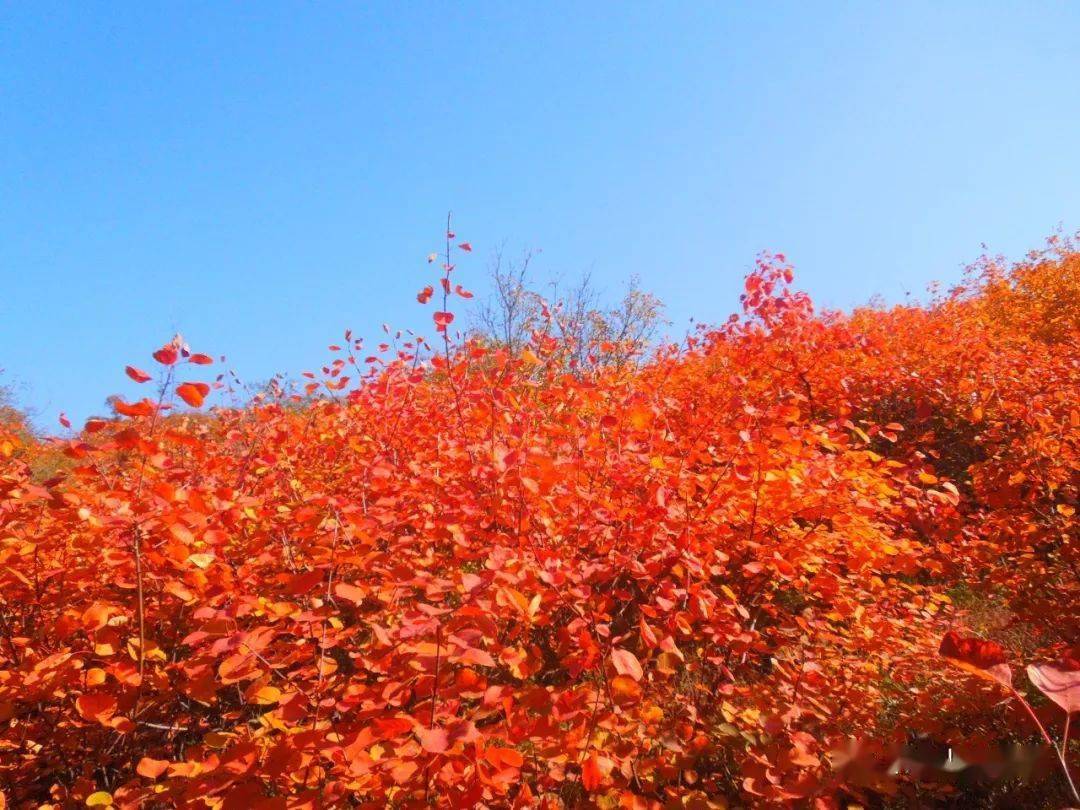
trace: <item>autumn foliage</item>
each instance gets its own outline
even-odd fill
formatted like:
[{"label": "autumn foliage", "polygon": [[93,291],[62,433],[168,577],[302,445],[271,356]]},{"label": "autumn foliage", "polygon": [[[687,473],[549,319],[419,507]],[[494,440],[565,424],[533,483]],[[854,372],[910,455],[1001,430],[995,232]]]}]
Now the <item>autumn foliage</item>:
[{"label": "autumn foliage", "polygon": [[[607,347],[569,347],[541,328],[522,352],[452,334],[461,248],[449,234],[437,277],[420,277],[418,301],[433,306],[433,342],[405,335],[369,349],[349,333],[296,397],[283,392],[229,405],[229,377],[178,339],[149,354],[135,353],[113,415],[49,441],[0,425],[0,787],[9,806],[249,807],[703,807],[931,801],[956,789],[888,774],[879,751],[926,733],[971,759],[998,741],[1041,742],[1034,716],[1060,740],[1080,657],[1080,255],[1064,240],[1010,268],[989,259],[976,265],[963,285],[927,304],[816,313],[782,256],[763,256],[745,281],[744,312],[629,365],[599,362]],[[1047,755],[1032,776],[1049,807],[1070,800],[1064,776]],[[1051,698],[1011,674],[1008,662],[1036,665]],[[1033,709],[1001,701],[1002,677]],[[1062,755],[1078,771],[1075,740]]]}]

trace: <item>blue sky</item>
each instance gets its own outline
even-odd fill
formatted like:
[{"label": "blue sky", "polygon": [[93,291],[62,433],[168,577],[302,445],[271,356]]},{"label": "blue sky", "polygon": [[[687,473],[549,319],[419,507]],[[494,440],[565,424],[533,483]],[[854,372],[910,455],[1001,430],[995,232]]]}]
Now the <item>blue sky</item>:
[{"label": "blue sky", "polygon": [[430,314],[412,296],[434,277],[423,257],[437,246],[447,208],[476,249],[457,279],[482,294],[485,258],[494,245],[542,248],[539,274],[571,276],[586,270],[612,295],[634,273],[666,302],[674,335],[684,332],[688,317],[718,321],[735,308],[742,277],[760,249],[784,250],[796,266],[797,282],[823,305],[849,307],[878,294],[895,301],[935,280],[954,281],[982,247],[1017,257],[1059,227],[1080,228],[1079,5],[1063,3],[560,3],[420,4],[32,3],[0,6],[0,377],[50,430],[60,409],[79,420],[102,408],[108,393],[142,394],[122,373],[127,362],[150,368],[149,352],[180,329],[195,349],[224,355],[247,380],[316,367],[346,326],[375,339],[381,323],[428,328]]}]

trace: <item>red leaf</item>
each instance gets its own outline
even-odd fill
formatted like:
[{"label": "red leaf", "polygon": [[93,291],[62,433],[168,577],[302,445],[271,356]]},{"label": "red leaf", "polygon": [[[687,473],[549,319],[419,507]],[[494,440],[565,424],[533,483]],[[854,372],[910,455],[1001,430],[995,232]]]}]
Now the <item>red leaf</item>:
[{"label": "red leaf", "polygon": [[640,663],[634,654],[627,650],[619,648],[615,648],[611,654],[611,659],[618,674],[628,676],[632,678],[636,681],[640,681],[643,676],[643,670]]},{"label": "red leaf", "polygon": [[61,425],[66,428],[71,428],[71,423],[64,412],[59,413],[58,420]]},{"label": "red leaf", "polygon": [[448,325],[453,322],[454,318],[453,313],[440,311],[433,314],[433,319],[436,325],[437,331],[441,332],[445,332]]},{"label": "red leaf", "polygon": [[459,284],[454,287],[454,292],[461,297],[466,299],[470,299],[474,297],[473,293],[465,289]]},{"label": "red leaf", "polygon": [[472,252],[472,247],[469,242],[462,242],[457,246],[462,250],[466,252]]},{"label": "red leaf", "polygon": [[963,637],[954,631],[949,631],[942,640],[939,650],[939,654],[963,669],[980,677],[996,681],[1011,688],[1011,671],[1007,663],[1007,654],[1002,646],[994,642],[971,637]]},{"label": "red leaf", "polygon": [[125,372],[129,378],[139,383],[145,383],[151,379],[151,375],[144,371],[135,367],[129,365],[125,367]]},{"label": "red leaf", "polygon": [[178,360],[178,353],[175,347],[170,345],[166,345],[153,353],[153,358],[160,363],[166,365],[172,365]]},{"label": "red leaf", "polygon": [[428,285],[423,288],[416,296],[419,303],[424,304],[428,303],[432,296],[434,291],[432,286]]},{"label": "red leaf", "polygon": [[441,728],[435,728],[429,729],[421,727],[417,727],[414,731],[424,750],[434,753],[443,753],[448,749],[450,744],[446,730]]},{"label": "red leaf", "polygon": [[198,353],[200,354],[192,354],[189,359],[189,362],[200,365],[209,365],[213,363],[213,359],[209,355]]},{"label": "red leaf", "polygon": [[294,595],[301,595],[322,582],[324,578],[323,572],[318,570],[300,573],[295,575],[288,581],[288,592]]},{"label": "red leaf", "polygon": [[613,765],[612,761],[598,755],[594,750],[586,760],[582,768],[582,785],[590,792],[598,789],[603,783],[607,775],[611,772]]},{"label": "red leaf", "polygon": [[210,389],[208,384],[199,382],[185,382],[178,386],[176,391],[183,401],[192,407],[196,408],[201,407]]},{"label": "red leaf", "polygon": [[1048,698],[1058,705],[1068,714],[1080,711],[1080,671],[1068,671],[1049,665],[1030,665],[1027,669],[1028,676],[1032,683]]}]

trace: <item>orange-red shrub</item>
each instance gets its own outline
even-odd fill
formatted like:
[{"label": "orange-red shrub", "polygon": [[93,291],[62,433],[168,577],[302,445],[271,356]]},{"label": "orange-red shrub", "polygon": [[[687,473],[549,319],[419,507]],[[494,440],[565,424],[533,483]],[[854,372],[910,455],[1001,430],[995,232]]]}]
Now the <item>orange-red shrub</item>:
[{"label": "orange-red shrub", "polygon": [[[641,366],[567,365],[567,348],[543,332],[518,356],[474,340],[429,351],[417,340],[365,359],[350,334],[304,399],[278,395],[233,408],[193,377],[211,359],[174,342],[155,352],[164,397],[117,403],[118,416],[63,440],[28,442],[0,426],[0,784],[11,806],[75,803],[230,808],[328,806],[660,806],[671,802],[835,802],[889,788],[885,776],[855,778],[831,768],[827,754],[850,737],[892,739],[918,729],[951,741],[1033,733],[1021,713],[991,710],[954,685],[935,653],[944,632],[961,622],[1034,660],[1055,660],[1080,638],[1080,558],[1076,512],[1080,491],[1080,291],[1077,254],[1065,243],[1010,270],[985,263],[967,285],[927,305],[816,314],[781,257],[766,257],[746,280],[745,315],[662,350]],[[35,462],[61,450],[68,460],[44,481]],[[206,411],[174,414],[161,409],[177,395]],[[445,303],[435,315],[440,333],[451,325]]]}]

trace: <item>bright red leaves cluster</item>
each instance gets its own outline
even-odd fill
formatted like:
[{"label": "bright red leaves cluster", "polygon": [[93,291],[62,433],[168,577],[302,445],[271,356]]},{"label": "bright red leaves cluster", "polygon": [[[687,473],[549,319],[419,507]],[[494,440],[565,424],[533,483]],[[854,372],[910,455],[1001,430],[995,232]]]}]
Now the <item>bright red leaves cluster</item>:
[{"label": "bright red leaves cluster", "polygon": [[[41,442],[0,423],[0,788],[11,806],[357,807],[653,807],[815,803],[820,808],[873,803],[911,787],[872,770],[836,772],[829,756],[853,737],[893,741],[921,732],[958,747],[1031,739],[1035,729],[1024,713],[990,709],[976,679],[963,679],[937,655],[938,648],[973,671],[1003,673],[1002,636],[1030,662],[1061,662],[1080,636],[1077,506],[1080,502],[1080,256],[1061,245],[1010,269],[983,262],[965,286],[927,305],[817,314],[781,258],[765,257],[747,281],[743,313],[634,365],[604,362],[604,347],[567,347],[543,323],[519,356],[487,343],[392,339],[367,354],[350,334],[300,397],[275,387],[245,408],[223,407],[192,367],[210,362],[176,340],[155,352],[155,374],[129,367],[127,376],[156,396],[115,402],[116,418],[95,418],[78,434]],[[1071,669],[1037,667],[1031,680],[1048,696],[1035,713],[1077,707]],[[442,292],[450,296],[452,233],[448,230]],[[1046,775],[1048,795],[1064,801],[1063,785]],[[451,323],[443,304],[435,327]]]},{"label": "bright red leaves cluster", "polygon": [[949,631],[942,640],[939,649],[939,654],[949,659],[962,668],[976,675],[989,677],[1011,687],[1011,670],[1007,663],[1008,657],[1004,648],[998,643],[971,637],[964,637],[955,631]]}]

